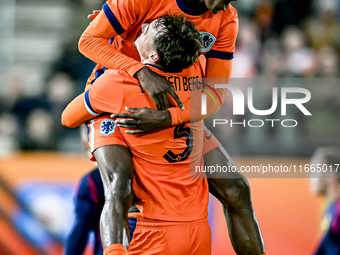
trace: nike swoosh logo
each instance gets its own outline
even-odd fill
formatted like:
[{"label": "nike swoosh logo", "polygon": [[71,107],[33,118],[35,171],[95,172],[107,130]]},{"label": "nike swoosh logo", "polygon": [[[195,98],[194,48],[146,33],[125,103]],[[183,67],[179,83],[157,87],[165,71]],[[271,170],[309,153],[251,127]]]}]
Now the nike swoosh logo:
[{"label": "nike swoosh logo", "polygon": [[212,135],[211,133],[208,137],[206,134],[206,138],[209,139],[213,136]]}]

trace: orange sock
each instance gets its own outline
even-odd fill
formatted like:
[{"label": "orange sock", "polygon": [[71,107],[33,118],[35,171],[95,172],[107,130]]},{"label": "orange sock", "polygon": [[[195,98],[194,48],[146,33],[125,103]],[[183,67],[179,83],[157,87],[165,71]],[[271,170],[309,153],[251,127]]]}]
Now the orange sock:
[{"label": "orange sock", "polygon": [[104,249],[104,255],[128,255],[128,252],[125,246],[121,244],[114,244],[110,245]]}]

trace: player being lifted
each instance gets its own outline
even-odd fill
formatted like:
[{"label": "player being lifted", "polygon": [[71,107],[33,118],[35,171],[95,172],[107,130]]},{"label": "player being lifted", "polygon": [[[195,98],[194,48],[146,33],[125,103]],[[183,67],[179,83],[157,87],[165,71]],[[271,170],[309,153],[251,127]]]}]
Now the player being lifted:
[{"label": "player being lifted", "polygon": [[[133,235],[133,239],[129,247],[129,254],[211,254],[211,242],[210,229],[207,219],[208,193],[208,184],[204,174],[199,172],[196,176],[190,176],[190,169],[203,164],[202,154],[204,125],[202,121],[191,123],[184,123],[167,128],[157,129],[156,133],[152,132],[141,135],[133,136],[120,131],[115,125],[114,121],[105,116],[90,120],[96,115],[108,112],[125,112],[125,106],[140,107],[144,106],[156,108],[150,97],[140,89],[138,80],[128,75],[125,71],[115,70],[107,70],[92,86],[69,104],[63,113],[62,118],[63,124],[72,127],[89,120],[90,138],[89,142],[93,147],[92,152],[97,158],[97,150],[101,145],[103,140],[110,140],[110,143],[123,148],[129,147],[133,157],[133,164],[135,171],[135,177],[133,181],[133,192],[141,200],[136,203],[142,213],[138,216],[137,227]],[[203,73],[205,69],[205,58],[201,55],[202,41],[200,34],[193,24],[189,22],[182,16],[173,16],[165,15],[142,27],[144,32],[134,42],[144,64],[149,66],[154,71],[167,77],[174,76],[180,80],[195,78],[197,80],[203,77]],[[109,174],[116,175],[114,186],[104,181],[105,192],[108,197],[114,197],[114,221],[119,220],[115,225],[117,233],[123,233],[126,238],[129,232],[128,227],[127,213],[132,201],[131,180],[134,168],[130,167],[127,173],[123,167],[120,171]],[[103,253],[127,254],[126,246],[119,244],[114,244],[107,247]],[[198,88],[194,92],[186,91],[178,91],[179,96],[187,107],[190,99],[190,94],[202,94]],[[109,177],[102,172],[103,181]],[[164,73],[168,70],[174,73]]]},{"label": "player being lifted", "polygon": [[[133,42],[138,35],[140,26],[159,17],[166,11],[185,15],[187,19],[193,21],[205,39],[203,52],[207,58],[206,77],[230,78],[234,47],[238,29],[237,11],[227,1],[217,0],[164,0],[160,1],[110,0],[103,6],[103,10],[89,26],[82,36],[79,44],[81,52],[94,61],[100,64],[90,78],[88,84],[94,81],[106,68],[123,70],[139,79],[142,87],[155,102],[158,109],[166,109],[169,105],[167,99],[169,94],[174,97],[177,102],[181,107],[180,101],[167,81],[139,62],[139,56],[133,46]],[[240,173],[229,173],[225,178],[215,178],[209,179],[210,192],[218,198],[223,204],[232,243],[237,254],[260,254],[264,252],[264,247],[262,238],[251,202],[248,181]],[[147,131],[151,129],[172,124],[176,125],[182,122],[187,122],[194,118],[187,108],[184,112],[177,108],[172,108],[168,110],[158,111],[144,108],[137,111],[132,120],[126,120],[123,125]],[[233,163],[229,156],[220,144],[206,139],[203,146],[207,152],[204,157],[207,165],[232,165]],[[103,171],[109,171],[119,159],[122,153],[117,151],[116,146],[104,146],[96,151],[104,158],[102,166]],[[113,151],[117,156],[108,158],[104,155],[113,155]],[[115,37],[112,45],[107,41]],[[120,117],[132,117],[126,114]],[[97,162],[102,159],[97,157]]]}]

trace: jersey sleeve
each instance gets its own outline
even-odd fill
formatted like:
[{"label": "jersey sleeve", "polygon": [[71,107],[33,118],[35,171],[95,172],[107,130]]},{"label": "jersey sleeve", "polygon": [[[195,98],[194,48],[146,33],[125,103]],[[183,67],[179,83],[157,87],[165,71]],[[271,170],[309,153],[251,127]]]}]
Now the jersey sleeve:
[{"label": "jersey sleeve", "polygon": [[235,50],[235,46],[236,40],[238,34],[239,24],[237,11],[229,4],[227,11],[225,11],[222,21],[221,26],[216,41],[212,47],[212,48],[206,55],[207,58],[215,58],[227,60],[233,59],[233,54]]},{"label": "jersey sleeve", "polygon": [[109,0],[104,4],[103,9],[113,28],[120,34],[124,33],[124,32],[130,28],[131,24],[134,24],[148,12],[152,4],[153,0]]},{"label": "jersey sleeve", "polygon": [[[204,88],[212,94],[214,98],[218,99],[214,101],[212,97],[205,92],[202,94],[206,94],[207,104],[207,114],[202,116],[201,111],[201,94],[197,94],[193,96],[189,101],[183,102],[185,110],[183,111],[176,107],[169,108],[172,120],[172,125],[177,125],[183,122],[198,121],[208,117],[216,113],[221,107],[225,100],[227,89],[219,88],[213,88],[213,84],[208,85]],[[216,77],[225,79],[225,83],[227,84],[231,75],[232,67],[232,60],[226,60],[214,58],[210,58],[206,60],[205,74],[205,78],[216,78]],[[201,67],[205,67],[201,65]]]},{"label": "jersey sleeve", "polygon": [[211,78],[226,79],[225,83],[226,82],[228,82],[230,77],[231,77],[232,70],[233,60],[227,60],[215,58],[207,58],[207,64],[205,78]]},{"label": "jersey sleeve", "polygon": [[84,98],[88,97],[89,90],[85,91],[87,92],[84,92],[71,101],[64,110],[62,114],[61,119],[62,125],[66,126],[67,127],[74,128],[79,126],[89,120],[100,114],[95,112],[85,104],[86,99]]},{"label": "jersey sleeve", "polygon": [[87,80],[86,82],[86,86],[92,85],[92,84],[95,80],[97,77],[97,72],[100,68],[101,66],[97,64],[94,68],[91,74]]},{"label": "jersey sleeve", "polygon": [[118,113],[121,108],[123,101],[124,85],[127,86],[133,85],[138,86],[138,81],[130,76],[125,72],[116,70],[108,70],[96,80],[93,85],[89,86],[87,90],[72,101],[68,105],[62,113],[62,125],[73,128],[85,123],[87,121],[103,113]]},{"label": "jersey sleeve", "polygon": [[88,107],[88,108],[93,110],[93,113],[118,113],[122,106],[124,98],[124,92],[125,86],[138,86],[138,80],[129,76],[126,72],[121,71],[117,70],[107,70],[104,74],[99,77],[93,84],[88,91],[88,100],[84,101]]},{"label": "jersey sleeve", "polygon": [[[177,107],[173,107],[169,108],[172,120],[172,125],[177,125],[184,122],[194,122],[202,120],[216,113],[222,106],[226,95],[227,89],[215,89],[210,86],[208,88],[206,85],[205,89],[210,92],[209,93],[218,98],[218,100],[214,100],[207,92],[199,93],[195,94],[195,95],[185,102],[183,102],[185,108],[184,112]],[[201,110],[202,106],[201,101],[202,94],[205,94],[207,101],[206,114],[202,116]]]},{"label": "jersey sleeve", "polygon": [[89,25],[83,33],[79,41],[78,46],[81,53],[93,61],[110,69],[117,69],[125,71],[131,76],[132,76],[145,65],[121,53],[110,44],[109,40],[123,33],[147,11],[149,5],[148,1],[126,0],[109,0],[103,5],[103,9],[99,14]]}]

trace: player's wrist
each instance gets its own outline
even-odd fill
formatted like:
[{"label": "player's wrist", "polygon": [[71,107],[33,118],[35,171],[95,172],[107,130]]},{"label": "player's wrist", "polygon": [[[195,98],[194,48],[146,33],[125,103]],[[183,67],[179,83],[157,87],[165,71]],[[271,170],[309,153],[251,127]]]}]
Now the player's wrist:
[{"label": "player's wrist", "polygon": [[163,126],[168,126],[172,125],[172,119],[171,114],[169,110],[170,109],[162,111],[163,113]]},{"label": "player's wrist", "polygon": [[171,125],[177,125],[182,123],[179,112],[180,112],[180,109],[177,107],[170,107],[168,110],[170,114],[171,121]]},{"label": "player's wrist", "polygon": [[142,63],[133,59],[131,59],[131,68],[130,66],[128,70],[124,70],[132,77],[137,78],[137,77],[134,76],[138,74],[136,73],[141,70],[141,69],[145,67],[146,66]]},{"label": "player's wrist", "polygon": [[143,87],[148,84],[145,82],[148,80],[147,76],[147,72],[152,70],[145,66],[143,67],[136,72],[135,71],[134,78],[138,79],[138,80],[140,84],[140,86],[143,92],[144,92],[145,88]]},{"label": "player's wrist", "polygon": [[142,81],[144,81],[146,74],[145,76],[145,72],[149,71],[148,70],[148,67],[145,66],[143,67],[136,72],[134,72],[136,73],[132,76],[137,79],[141,82]]}]

